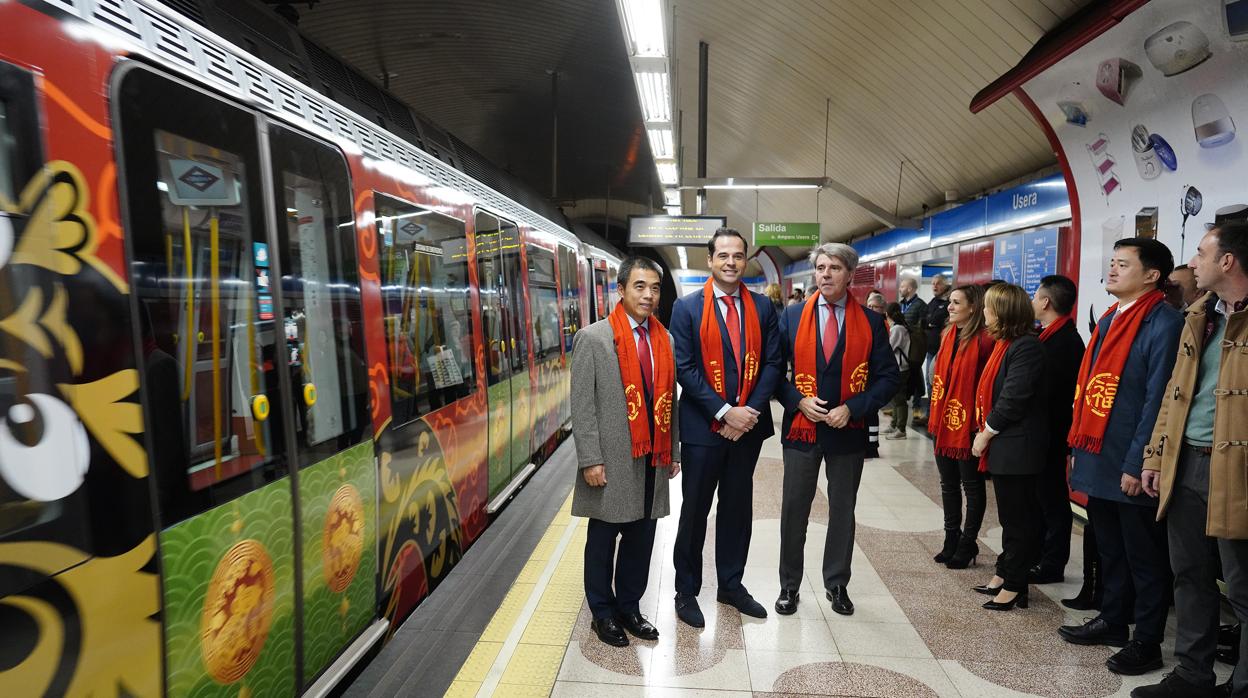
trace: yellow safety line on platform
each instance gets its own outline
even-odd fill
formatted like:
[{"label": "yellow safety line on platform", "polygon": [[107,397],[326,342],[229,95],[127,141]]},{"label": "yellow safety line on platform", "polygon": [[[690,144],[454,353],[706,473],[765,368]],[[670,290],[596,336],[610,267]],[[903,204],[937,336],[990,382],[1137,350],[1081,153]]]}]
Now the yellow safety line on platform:
[{"label": "yellow safety line on platform", "polygon": [[532,696],[550,696],[583,601],[583,559],[586,528],[585,519],[570,516],[571,499],[569,495],[466,660],[445,695],[453,698],[503,696],[525,698]]}]

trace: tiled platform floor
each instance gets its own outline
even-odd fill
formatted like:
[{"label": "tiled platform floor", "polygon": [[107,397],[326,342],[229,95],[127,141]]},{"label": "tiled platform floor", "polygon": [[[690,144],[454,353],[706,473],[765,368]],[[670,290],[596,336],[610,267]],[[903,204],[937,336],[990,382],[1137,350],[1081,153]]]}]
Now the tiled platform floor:
[{"label": "tiled platform floor", "polygon": [[[1159,680],[1163,671],[1135,678],[1115,676],[1103,666],[1110,649],[1064,644],[1055,631],[1060,624],[1081,622],[1088,613],[1067,611],[1056,601],[1075,594],[1080,584],[1081,540],[1076,531],[1065,583],[1033,587],[1032,607],[1005,613],[986,612],[970,586],[988,581],[1001,537],[990,489],[978,567],[954,572],[931,561],[942,540],[937,476],[928,439],[913,432],[907,440],[882,442],[882,457],[866,463],[857,509],[858,528],[850,593],[858,610],[851,618],[834,615],[823,595],[819,571],[827,504],[822,488],[812,512],[806,555],[808,571],[798,613],[784,618],[770,611],[777,593],[778,525],[782,468],[778,439],[768,440],[755,475],[754,527],[744,584],[771,613],[764,621],[741,616],[735,609],[715,603],[712,518],[704,555],[707,567],[700,602],[708,623],[701,631],[678,622],[673,609],[672,549],[677,519],[660,520],[648,588],[641,608],[662,633],[657,642],[633,641],[629,648],[609,648],[591,633],[581,585],[585,521],[569,517],[570,501],[559,513],[446,695],[460,696],[587,696],[593,698],[680,696],[709,698],[803,696],[984,696],[1126,696],[1134,686]],[[673,487],[673,511],[679,510],[679,487]],[[1218,665],[1219,681],[1229,675],[1229,667]],[[1170,670],[1172,645],[1162,647]]]}]

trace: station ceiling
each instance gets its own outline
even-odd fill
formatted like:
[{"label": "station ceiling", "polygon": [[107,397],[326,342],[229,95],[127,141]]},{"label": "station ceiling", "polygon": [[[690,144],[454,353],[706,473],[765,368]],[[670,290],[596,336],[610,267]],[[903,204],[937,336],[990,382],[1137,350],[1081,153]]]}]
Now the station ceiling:
[{"label": "station ceiling", "polygon": [[[960,200],[1053,164],[1056,159],[1039,129],[1017,99],[1002,100],[977,115],[967,109],[975,93],[1014,66],[1044,34],[1088,4],[1090,0],[807,0],[675,0],[667,3],[682,179],[696,177],[699,41],[709,44],[707,177],[821,177],[825,173],[880,207],[905,219],[946,202],[946,191]],[[661,196],[630,71],[615,0],[529,0],[509,3],[492,0],[321,0],[309,8],[299,4],[300,30],[381,82],[408,103],[544,194],[551,194],[551,70],[559,71],[559,202],[604,198],[657,206]],[[825,240],[842,240],[883,228],[883,224],[832,191],[708,191],[708,213],[726,214],[731,225],[747,231],[753,221],[820,221]],[[690,249],[689,267],[704,267],[705,255]],[[693,212],[692,193],[685,193],[685,212]],[[795,259],[806,250],[784,248]]]}]

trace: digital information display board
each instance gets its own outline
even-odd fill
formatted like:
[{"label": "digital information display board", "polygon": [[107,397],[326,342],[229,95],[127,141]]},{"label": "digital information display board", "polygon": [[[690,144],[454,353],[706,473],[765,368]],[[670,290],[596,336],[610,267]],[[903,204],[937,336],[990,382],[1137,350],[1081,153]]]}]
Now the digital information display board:
[{"label": "digital information display board", "polygon": [[716,230],[727,225],[726,216],[659,216],[629,216],[629,244],[640,246],[704,246],[710,239]]}]

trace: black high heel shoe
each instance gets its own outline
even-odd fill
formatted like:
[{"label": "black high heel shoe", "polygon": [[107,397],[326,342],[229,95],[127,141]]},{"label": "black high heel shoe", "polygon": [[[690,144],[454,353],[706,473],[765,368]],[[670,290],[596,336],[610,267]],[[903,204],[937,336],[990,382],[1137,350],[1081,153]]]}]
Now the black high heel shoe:
[{"label": "black high heel shoe", "polygon": [[993,587],[986,584],[972,587],[972,590],[978,593],[995,597],[995,596],[1002,588],[1002,586]]},{"label": "black high heel shoe", "polygon": [[975,538],[964,535],[960,538],[957,549],[954,554],[945,564],[948,569],[965,569],[976,564],[976,560],[979,549],[977,544]]},{"label": "black high heel shoe", "polygon": [[1009,611],[1013,610],[1015,606],[1024,609],[1028,608],[1029,601],[1027,592],[1019,592],[1012,600],[1005,602],[998,602],[994,599],[990,600],[982,605],[983,609],[998,611]]},{"label": "black high heel shoe", "polygon": [[945,538],[942,550],[933,557],[934,562],[943,564],[953,557],[960,537],[960,531],[956,529],[945,531]]}]

